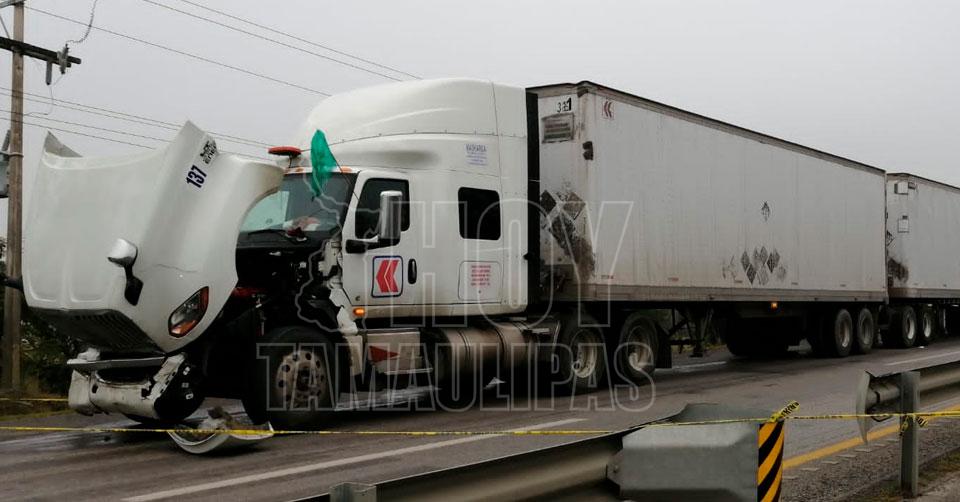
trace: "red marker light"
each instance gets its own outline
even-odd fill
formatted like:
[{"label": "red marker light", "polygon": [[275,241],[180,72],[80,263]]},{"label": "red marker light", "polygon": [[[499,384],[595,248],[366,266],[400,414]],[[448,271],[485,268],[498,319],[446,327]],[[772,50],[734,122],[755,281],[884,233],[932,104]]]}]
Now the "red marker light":
[{"label": "red marker light", "polygon": [[275,155],[282,156],[290,158],[294,158],[299,156],[302,154],[302,150],[300,148],[292,146],[276,146],[268,149],[268,153],[271,155]]}]

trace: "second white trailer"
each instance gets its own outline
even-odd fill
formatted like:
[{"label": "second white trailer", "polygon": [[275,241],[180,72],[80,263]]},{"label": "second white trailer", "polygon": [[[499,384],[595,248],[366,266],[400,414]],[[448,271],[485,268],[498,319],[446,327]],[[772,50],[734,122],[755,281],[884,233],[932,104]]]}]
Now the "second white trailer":
[{"label": "second white trailer", "polygon": [[960,247],[960,188],[955,187],[907,173],[892,173],[887,176],[886,196],[887,218],[886,230],[888,283],[891,306],[889,310],[890,340],[899,345],[928,342],[939,332],[946,332],[948,325],[948,315],[960,299],[960,256],[956,252]]}]

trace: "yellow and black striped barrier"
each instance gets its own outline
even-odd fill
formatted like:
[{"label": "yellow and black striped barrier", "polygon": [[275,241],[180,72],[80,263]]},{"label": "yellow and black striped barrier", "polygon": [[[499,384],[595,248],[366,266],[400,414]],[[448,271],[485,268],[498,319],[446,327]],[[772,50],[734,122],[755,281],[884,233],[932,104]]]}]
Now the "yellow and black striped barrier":
[{"label": "yellow and black striped barrier", "polygon": [[778,501],[780,497],[783,468],[783,448],[785,435],[784,430],[784,419],[759,425],[758,442],[757,500],[761,502]]}]

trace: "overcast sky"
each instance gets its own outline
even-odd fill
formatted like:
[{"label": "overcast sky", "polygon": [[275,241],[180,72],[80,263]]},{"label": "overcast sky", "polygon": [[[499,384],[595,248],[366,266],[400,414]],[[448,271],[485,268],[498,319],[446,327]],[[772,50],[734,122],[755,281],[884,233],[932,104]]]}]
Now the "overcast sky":
[{"label": "overcast sky", "polygon": [[[359,1],[339,2],[319,1],[190,0],[424,78],[452,76],[479,77],[523,86],[589,80],[893,171],[907,171],[960,186],[960,2],[950,1],[653,1]],[[71,53],[84,59],[51,89],[45,86],[43,66],[27,62],[26,92],[74,102],[177,124],[189,119],[205,129],[270,144],[285,144],[321,95],[134,42],[94,29],[83,43],[71,43]],[[318,91],[337,93],[390,80],[309,54],[276,45],[137,0],[99,0],[94,25]],[[51,106],[42,100],[27,102],[28,122],[156,147],[161,142],[58,122],[65,121],[168,140],[175,132]],[[82,36],[85,27],[27,10],[26,41],[55,50]],[[142,151],[139,147],[54,131],[64,142],[85,156]],[[27,5],[86,23],[93,0],[27,0]],[[41,145],[44,128],[25,127],[25,179],[31,182]],[[175,0],[152,0],[277,39],[273,34]],[[397,77],[411,78],[290,39],[285,42]],[[7,103],[11,57],[6,51],[0,57],[0,101]],[[263,156],[262,148],[221,142],[221,148]],[[1,11],[7,27],[12,30],[12,7]],[[0,208],[0,229],[5,229],[5,203]],[[8,118],[9,104],[1,104],[1,116]]]}]

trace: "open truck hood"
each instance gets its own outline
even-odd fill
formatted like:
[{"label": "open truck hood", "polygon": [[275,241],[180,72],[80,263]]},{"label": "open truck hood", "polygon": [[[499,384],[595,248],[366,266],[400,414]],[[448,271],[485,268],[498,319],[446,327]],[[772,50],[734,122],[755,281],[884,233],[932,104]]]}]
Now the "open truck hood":
[{"label": "open truck hood", "polygon": [[[239,229],[246,212],[259,200],[277,189],[282,177],[282,167],[219,152],[213,139],[188,121],[169,146],[149,153],[119,157],[81,158],[48,134],[34,185],[24,229],[23,282],[27,304],[52,319],[63,332],[103,348],[131,351],[175,351],[201,335],[221,310],[237,282],[235,251]],[[209,288],[208,307],[199,324],[181,339],[169,335],[168,320],[174,310],[204,286]],[[130,300],[124,268],[106,260],[120,238],[137,247],[137,257],[131,271],[143,284],[135,303]]]}]

